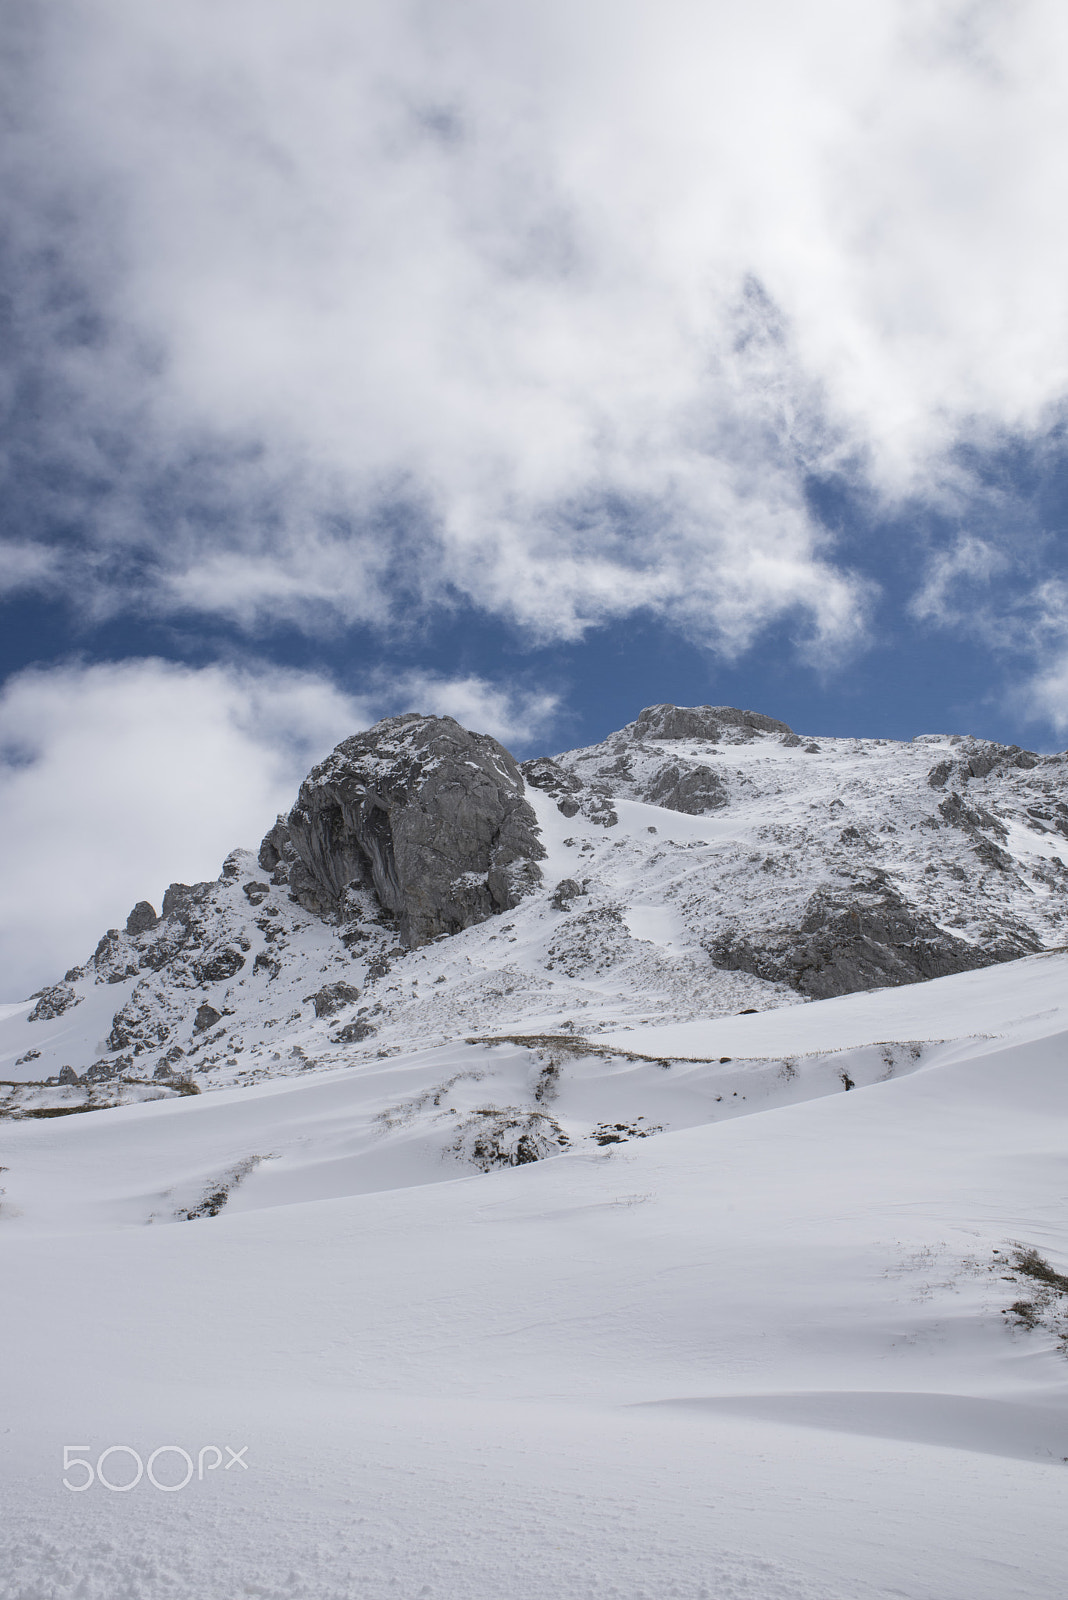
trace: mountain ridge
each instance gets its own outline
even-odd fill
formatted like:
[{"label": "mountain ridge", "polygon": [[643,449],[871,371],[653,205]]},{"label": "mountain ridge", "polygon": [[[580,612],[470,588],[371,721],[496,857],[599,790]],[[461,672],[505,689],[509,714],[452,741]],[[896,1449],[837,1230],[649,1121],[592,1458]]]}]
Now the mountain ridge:
[{"label": "mountain ridge", "polygon": [[269,830],[258,852],[231,851],[216,882],[169,886],[160,912],[140,901],[122,929],[108,929],[90,958],[2,1021],[6,1114],[40,1115],[180,1094],[335,1066],[357,1066],[410,1048],[497,1033],[535,1037],[570,1029],[589,1037],[650,1022],[688,1022],[972,970],[1063,945],[1068,907],[1068,766],[1065,759],[956,735],[925,735],[911,741],[806,739],[777,719],[732,707],[654,705],[601,743],[519,763],[496,741],[443,718],[406,714],[345,740],[304,780],[292,809]]}]

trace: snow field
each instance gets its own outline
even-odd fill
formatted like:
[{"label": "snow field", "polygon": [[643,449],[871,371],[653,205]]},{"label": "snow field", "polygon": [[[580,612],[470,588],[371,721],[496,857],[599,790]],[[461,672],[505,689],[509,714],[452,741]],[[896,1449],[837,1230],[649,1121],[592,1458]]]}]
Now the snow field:
[{"label": "snow field", "polygon": [[[1064,1358],[1047,1335],[1012,1330],[1001,1312],[1022,1290],[1002,1281],[993,1252],[1023,1240],[1065,1269],[1065,959],[1022,962],[1014,1005],[1003,997],[1000,1037],[967,1038],[905,1075],[769,1110],[502,1171],[361,1193],[324,1192],[316,1147],[348,1132],[312,1094],[338,1095],[358,1077],[344,1074],[8,1128],[5,1187],[28,1202],[4,1227],[8,1547],[4,1596],[370,1596],[718,1596],[997,1600],[1062,1594],[1068,1410]],[[250,1443],[248,1475],[204,1482],[188,1495],[69,1493],[60,1486],[63,1442],[154,1444]],[[151,1169],[165,1179],[245,1149],[258,1114],[282,1129],[306,1151],[286,1193],[271,1193],[264,1161],[216,1217],[147,1228],[137,1210]],[[833,1000],[798,1013],[825,1019],[824,1048],[859,1025]],[[952,1015],[956,978],[922,986],[929,1014]],[[111,1196],[89,1180],[109,1168]]]}]

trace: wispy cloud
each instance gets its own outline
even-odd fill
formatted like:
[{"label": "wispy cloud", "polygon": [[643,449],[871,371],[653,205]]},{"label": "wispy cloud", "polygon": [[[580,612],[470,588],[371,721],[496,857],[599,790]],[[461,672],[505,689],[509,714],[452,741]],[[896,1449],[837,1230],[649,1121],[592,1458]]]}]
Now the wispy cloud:
[{"label": "wispy cloud", "polygon": [[23,541],[0,541],[0,596],[5,597],[20,591],[39,589],[50,585],[57,580],[57,552],[46,547]]},{"label": "wispy cloud", "polygon": [[989,596],[991,581],[999,575],[1006,573],[1012,564],[1007,553],[989,540],[973,534],[961,533],[952,546],[933,552],[921,581],[910,602],[910,609],[918,619],[945,627],[965,625],[971,632],[991,631],[992,620]]}]

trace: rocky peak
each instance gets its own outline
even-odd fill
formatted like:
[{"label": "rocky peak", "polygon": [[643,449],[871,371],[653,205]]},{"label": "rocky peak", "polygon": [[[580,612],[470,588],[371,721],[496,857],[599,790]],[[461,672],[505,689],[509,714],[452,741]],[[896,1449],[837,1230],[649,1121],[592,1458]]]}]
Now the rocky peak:
[{"label": "rocky peak", "polygon": [[[557,795],[564,781],[570,782],[573,793],[558,796],[558,805],[565,815],[588,809],[585,800],[596,793],[635,799],[672,811],[697,815],[724,808],[729,802],[726,784],[705,758],[721,756],[732,747],[750,745],[773,736],[775,743],[796,749],[802,742],[786,723],[761,713],[725,706],[683,707],[665,703],[645,708],[633,722],[598,745],[566,753],[554,761],[525,762],[523,770],[531,782]],[[671,748],[686,745],[705,747],[699,750]]]},{"label": "rocky peak", "polygon": [[654,1015],[690,1020],[964,971],[1064,943],[1068,926],[1068,761],[952,735],[924,735],[909,743],[793,735],[779,720],[735,708],[654,706],[598,745],[517,764],[498,742],[441,717],[396,717],[345,741],[305,779],[296,803],[252,852],[232,851],[215,882],[169,885],[158,916],[146,901],[105,934],[91,958],[7,1020],[13,1072],[28,1064],[32,1081],[8,1083],[0,1113],[75,1110],[361,1061],[481,1032],[568,1028],[579,1012],[588,1031]]},{"label": "rocky peak", "polygon": [[794,732],[786,723],[758,712],[725,706],[710,706],[682,707],[671,704],[660,704],[643,709],[634,723],[624,730],[637,740],[701,740],[717,743],[729,729],[736,740],[739,733],[744,737],[756,733],[774,733],[791,736]]},{"label": "rocky peak", "polygon": [[513,906],[542,879],[536,862],[544,856],[534,812],[524,797],[524,780],[512,755],[492,737],[467,731],[451,718],[410,714],[387,719],[344,741],[304,780],[292,811],[271,830],[261,845],[260,864],[266,870],[287,872],[290,891],[303,906],[321,915],[340,909],[349,888],[372,887],[382,906],[396,918],[401,938],[411,948],[442,934],[457,932]]}]

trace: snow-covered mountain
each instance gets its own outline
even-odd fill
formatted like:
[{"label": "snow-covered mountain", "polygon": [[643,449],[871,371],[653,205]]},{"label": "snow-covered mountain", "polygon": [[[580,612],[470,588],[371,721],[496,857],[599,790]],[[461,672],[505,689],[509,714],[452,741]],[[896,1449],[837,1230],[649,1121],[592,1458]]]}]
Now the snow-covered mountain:
[{"label": "snow-covered mountain", "polygon": [[394,1600],[714,1600],[1060,1600],[1068,1443],[1068,1242],[1063,1211],[1068,1128],[1065,760],[942,735],[900,744],[802,739],[772,719],[727,708],[654,707],[601,746],[525,763],[444,718],[396,718],[346,742],[312,773],[256,854],[235,850],[215,883],[169,887],[159,914],[143,901],[82,966],[2,1019],[7,1091],[0,1169],[0,1600]]},{"label": "snow-covered mountain", "polygon": [[[257,855],[235,849],[215,883],[169,886],[159,914],[141,901],[122,930],[109,929],[90,958],[1,1022],[6,1110],[14,1116],[159,1098],[335,1067],[364,1067],[417,1047],[456,1045],[477,1034],[531,1038],[531,1059],[577,1059],[585,1041],[646,1024],[708,1019],[964,971],[1064,944],[1068,897],[1068,761],[951,735],[903,743],[802,738],[774,718],[732,708],[655,706],[600,745],[518,765],[498,743],[441,717],[397,717],[345,742],[305,780],[292,811],[269,832]],[[520,1132],[504,1142],[511,1156],[588,1140],[617,1110],[606,1100],[588,1126],[555,1127],[536,1071],[523,1089],[510,1085],[503,1107]],[[469,1150],[463,1111],[441,1137]]]}]

